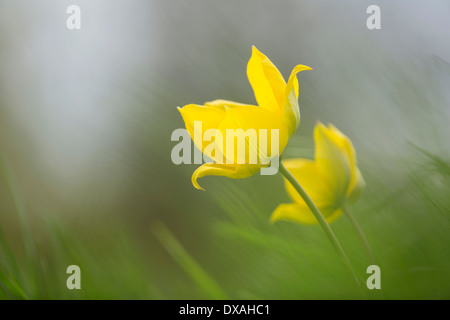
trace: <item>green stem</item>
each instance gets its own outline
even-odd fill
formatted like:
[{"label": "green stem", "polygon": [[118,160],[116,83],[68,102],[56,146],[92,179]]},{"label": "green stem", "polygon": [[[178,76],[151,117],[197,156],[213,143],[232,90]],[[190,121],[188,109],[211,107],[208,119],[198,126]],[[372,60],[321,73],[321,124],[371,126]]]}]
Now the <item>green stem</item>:
[{"label": "green stem", "polygon": [[364,232],[354,217],[350,212],[347,206],[343,204],[342,209],[344,213],[348,218],[357,232],[360,239],[363,244],[365,251],[369,261],[372,265],[376,265],[376,260],[370,245]]},{"label": "green stem", "polygon": [[360,282],[353,269],[349,260],[337,238],[322,214],[314,203],[303,188],[291,173],[287,169],[281,161],[280,162],[279,171],[292,185],[300,195],[314,215],[335,248],[344,264],[347,268],[357,284],[360,289],[362,288]]}]

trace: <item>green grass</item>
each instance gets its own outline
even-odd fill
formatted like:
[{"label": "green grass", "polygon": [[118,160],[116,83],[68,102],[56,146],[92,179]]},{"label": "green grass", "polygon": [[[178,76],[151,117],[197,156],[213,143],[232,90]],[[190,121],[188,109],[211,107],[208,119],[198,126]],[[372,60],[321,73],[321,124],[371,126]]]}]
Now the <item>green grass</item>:
[{"label": "green grass", "polygon": [[[382,294],[367,290],[363,295],[358,291],[320,227],[299,225],[285,222],[269,223],[269,215],[279,201],[289,201],[284,191],[280,177],[255,176],[245,180],[236,180],[208,178],[203,181],[208,191],[196,195],[200,199],[213,198],[215,208],[211,218],[202,224],[204,241],[200,244],[188,239],[182,240],[186,234],[157,221],[149,221],[148,232],[143,238],[138,236],[123,217],[111,216],[106,226],[94,226],[103,229],[99,235],[83,234],[68,221],[53,217],[40,221],[38,228],[20,227],[22,240],[12,246],[2,232],[0,239],[0,299],[295,299],[327,298],[336,299],[450,299],[450,252],[447,248],[449,243],[450,217],[450,192],[448,162],[434,155],[417,150],[419,162],[406,166],[405,176],[391,178],[364,170],[364,162],[361,165],[368,187],[362,197],[351,209],[364,230],[379,262],[382,274]],[[343,215],[332,226],[360,277],[367,278],[365,271],[369,263],[355,231]],[[10,172],[6,172],[7,184],[15,195],[13,199],[21,226],[26,225],[26,199],[16,196],[21,193]],[[68,290],[65,286],[68,275],[64,272],[70,264],[80,265],[82,275],[82,290]]]}]

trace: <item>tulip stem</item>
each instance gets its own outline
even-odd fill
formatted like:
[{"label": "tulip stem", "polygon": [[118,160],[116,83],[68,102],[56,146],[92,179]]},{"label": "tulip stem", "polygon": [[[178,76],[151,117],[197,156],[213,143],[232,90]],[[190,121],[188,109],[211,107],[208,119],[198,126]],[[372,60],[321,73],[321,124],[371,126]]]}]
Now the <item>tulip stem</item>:
[{"label": "tulip stem", "polygon": [[346,205],[345,204],[342,206],[342,210],[347,217],[349,219],[353,226],[355,228],[360,239],[363,244],[367,257],[369,261],[372,265],[376,265],[376,260],[370,245],[364,232],[354,217],[351,213]]},{"label": "tulip stem", "polygon": [[280,160],[279,171],[292,185],[303,199],[318,221],[324,231],[325,232],[335,248],[344,264],[347,268],[357,284],[360,289],[362,288],[360,281],[356,275],[347,256],[344,251],[342,247],[334,233],[322,214],[314,203],[300,184],[295,178],[287,169]]}]

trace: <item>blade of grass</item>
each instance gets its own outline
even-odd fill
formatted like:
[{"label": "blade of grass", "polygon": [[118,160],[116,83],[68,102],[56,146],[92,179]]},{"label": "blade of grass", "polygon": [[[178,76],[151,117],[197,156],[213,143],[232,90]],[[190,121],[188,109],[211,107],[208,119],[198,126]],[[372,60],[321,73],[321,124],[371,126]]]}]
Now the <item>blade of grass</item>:
[{"label": "blade of grass", "polygon": [[23,234],[25,248],[28,256],[32,257],[36,257],[36,252],[34,243],[32,239],[32,233],[28,215],[27,210],[23,196],[16,182],[15,176],[6,160],[0,155],[0,167],[5,179],[7,186],[9,190],[20,221],[22,227],[24,231]]},{"label": "blade of grass", "polygon": [[15,258],[14,257],[13,253],[4,235],[2,230],[0,228],[0,247],[2,250],[2,252],[6,261],[10,276],[14,278],[18,284],[22,287],[26,294],[23,296],[30,296],[29,293],[26,288],[18,266]]},{"label": "blade of grass", "polygon": [[203,269],[189,254],[182,246],[176,238],[164,224],[158,221],[153,223],[151,227],[152,232],[161,244],[178,264],[183,268],[188,275],[191,276],[195,283],[204,291],[207,296],[221,300],[227,299],[227,296],[217,283]]},{"label": "blade of grass", "polygon": [[21,285],[15,281],[10,279],[2,269],[0,267],[0,289],[2,289],[9,298],[18,299],[29,299],[29,297],[27,293],[23,290]]},{"label": "blade of grass", "polygon": [[23,195],[17,183],[14,173],[5,158],[0,154],[0,171],[4,177],[18,215],[20,224],[23,231],[22,234],[23,239],[28,261],[28,265],[31,268],[29,273],[34,281],[34,285],[33,292],[37,292],[37,288],[43,287],[39,277],[40,269],[35,245],[33,238],[31,224]]}]

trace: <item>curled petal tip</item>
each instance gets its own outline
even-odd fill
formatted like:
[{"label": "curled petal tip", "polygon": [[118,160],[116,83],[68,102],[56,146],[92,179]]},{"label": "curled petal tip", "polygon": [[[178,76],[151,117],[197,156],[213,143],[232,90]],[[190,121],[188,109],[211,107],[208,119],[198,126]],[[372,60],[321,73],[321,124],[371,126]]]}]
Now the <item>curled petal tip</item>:
[{"label": "curled petal tip", "polygon": [[194,171],[194,176],[193,174],[191,181],[192,179],[192,183],[195,188],[199,190],[205,191],[205,189],[200,186],[197,181],[197,176]]},{"label": "curled petal tip", "polygon": [[194,182],[193,180],[192,184],[193,182],[193,186],[198,190],[205,191],[207,191],[199,185],[196,181]]},{"label": "curled petal tip", "polygon": [[205,191],[205,189],[203,188],[198,184],[197,180],[199,177],[200,172],[201,174],[202,169],[200,169],[204,166],[200,166],[200,167],[196,169],[192,175],[191,180],[192,183],[195,188],[199,190]]},{"label": "curled petal tip", "polygon": [[310,67],[305,65],[298,65],[293,68],[293,72],[291,72],[297,74],[298,72],[305,71],[310,71],[314,69]]}]

